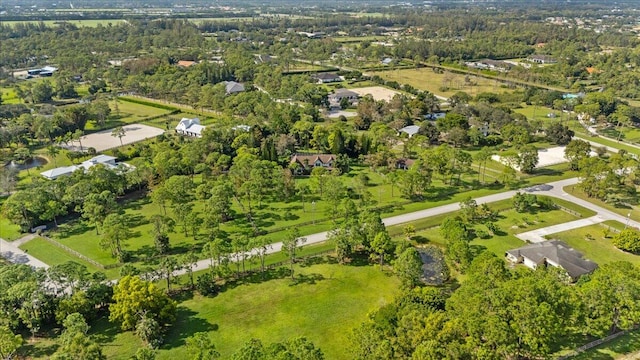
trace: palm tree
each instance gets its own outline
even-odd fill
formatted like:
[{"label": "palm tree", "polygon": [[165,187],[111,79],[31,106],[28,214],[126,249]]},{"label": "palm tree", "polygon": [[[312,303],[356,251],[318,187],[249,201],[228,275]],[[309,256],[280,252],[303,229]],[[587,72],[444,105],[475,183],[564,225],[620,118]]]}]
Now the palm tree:
[{"label": "palm tree", "polygon": [[52,159],[54,163],[54,166],[57,166],[56,156],[60,153],[60,149],[58,147],[51,145],[47,147],[47,153]]},{"label": "palm tree", "polygon": [[118,137],[121,143],[121,146],[123,146],[122,137],[123,137],[127,134],[126,133],[125,129],[121,126],[114,128],[111,134],[111,136],[116,137]]},{"label": "palm tree", "polygon": [[80,145],[80,150],[82,153],[83,149],[81,139],[83,135],[83,131],[79,129],[77,129],[72,135],[72,139],[78,141]]}]

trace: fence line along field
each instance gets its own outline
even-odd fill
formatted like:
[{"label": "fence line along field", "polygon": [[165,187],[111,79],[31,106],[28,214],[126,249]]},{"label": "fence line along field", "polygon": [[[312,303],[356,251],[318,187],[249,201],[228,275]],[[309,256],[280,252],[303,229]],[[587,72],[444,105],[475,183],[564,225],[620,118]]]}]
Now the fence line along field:
[{"label": "fence line along field", "polygon": [[472,75],[468,75],[458,74],[447,71],[440,73],[434,72],[433,68],[420,68],[416,69],[407,69],[375,72],[371,72],[370,75],[376,75],[387,81],[395,81],[401,84],[407,84],[412,86],[417,89],[426,90],[440,96],[449,97],[459,91],[463,91],[473,96],[483,92],[491,92],[498,93],[511,92],[510,89],[505,88],[503,84],[496,80],[492,80]]}]

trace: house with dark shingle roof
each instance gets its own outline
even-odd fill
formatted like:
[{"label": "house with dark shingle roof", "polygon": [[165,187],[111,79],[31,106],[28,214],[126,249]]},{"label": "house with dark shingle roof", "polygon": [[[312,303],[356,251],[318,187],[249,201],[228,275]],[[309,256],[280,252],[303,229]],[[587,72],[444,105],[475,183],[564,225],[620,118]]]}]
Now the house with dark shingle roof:
[{"label": "house with dark shingle roof", "polygon": [[332,154],[294,154],[291,158],[290,164],[290,168],[293,169],[296,175],[300,175],[306,173],[310,173],[313,168],[318,167],[323,167],[328,169],[332,169],[334,167],[336,156]]},{"label": "house with dark shingle roof", "polygon": [[581,253],[570,247],[564,242],[557,240],[552,240],[528,245],[523,247],[507,251],[506,258],[513,263],[521,263],[532,269],[536,269],[540,266],[552,266],[563,269],[574,282],[581,276],[593,272],[598,266],[595,262],[585,259]]}]

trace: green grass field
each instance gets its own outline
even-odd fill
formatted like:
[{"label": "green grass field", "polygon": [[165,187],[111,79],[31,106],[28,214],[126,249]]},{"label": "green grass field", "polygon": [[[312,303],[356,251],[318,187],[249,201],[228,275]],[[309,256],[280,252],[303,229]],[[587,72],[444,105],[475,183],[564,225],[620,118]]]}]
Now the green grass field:
[{"label": "green grass field", "polygon": [[[593,225],[555,234],[551,237],[565,242],[577,250],[581,251],[585,257],[601,265],[607,263],[617,261],[628,261],[640,266],[640,256],[621,251],[611,244],[611,238],[604,238],[606,227],[599,225]],[[618,223],[613,227],[624,227],[623,224]],[[609,236],[613,236],[615,233],[611,232]]]},{"label": "green grass field", "polygon": [[[197,332],[208,332],[222,358],[227,358],[243,344],[252,338],[258,338],[266,344],[304,335],[323,350],[327,359],[350,359],[348,335],[352,329],[365,320],[368,313],[390,302],[399,292],[399,280],[388,271],[381,272],[378,266],[364,265],[340,265],[329,263],[322,263],[313,265],[296,265],[297,282],[293,282],[289,277],[279,277],[263,282],[259,278],[230,286],[214,298],[208,298],[197,295],[179,303],[177,315],[178,319],[167,335],[167,343],[161,347],[157,354],[157,360],[188,358],[188,353],[184,345],[186,338]],[[123,333],[114,325],[103,319],[92,327],[90,333],[96,335],[108,359],[129,359],[142,344],[132,332]],[[41,350],[35,358],[44,358],[51,353],[37,345],[32,353]]]},{"label": "green grass field", "polygon": [[[496,93],[511,92],[512,90],[502,87],[502,84],[495,80],[491,80],[471,75],[469,77],[471,83],[478,84],[473,86],[465,84],[464,78],[467,76],[446,71],[443,73],[436,73],[430,68],[420,68],[418,69],[407,69],[386,71],[372,72],[372,75],[376,75],[388,81],[395,81],[401,84],[408,84],[417,89],[426,90],[440,96],[449,97],[459,91],[463,91],[473,96],[483,92],[492,92]],[[440,90],[443,85],[448,86],[448,90]]]},{"label": "green grass field", "polygon": [[[398,282],[396,278],[374,266],[346,266],[326,264],[297,268],[296,273],[309,280],[295,284],[288,278],[253,284],[246,284],[230,289],[211,299],[199,297],[183,302],[180,306],[180,314],[189,315],[189,318],[180,317],[176,325],[169,333],[170,346],[180,346],[184,339],[182,334],[207,329],[224,359],[250,338],[258,338],[267,343],[279,341],[298,336],[306,336],[324,351],[327,359],[350,359],[348,339],[349,330],[365,320],[368,313],[391,301],[398,290]],[[184,347],[159,351],[159,359],[185,358]]]},{"label": "green grass field", "polygon": [[2,104],[16,104],[21,103],[21,100],[17,95],[14,89],[9,87],[1,87],[0,90],[1,95],[2,99]]},{"label": "green grass field", "polygon": [[[501,231],[489,239],[483,239],[477,238],[471,241],[471,245],[475,252],[490,251],[500,257],[504,256],[505,251],[526,245],[523,241],[514,236],[517,234],[574,220],[578,219],[574,216],[561,210],[556,210],[534,213],[519,213],[514,210],[511,209],[500,212],[499,220],[495,223]],[[433,227],[428,229],[416,232],[418,241],[423,242],[433,243],[440,246],[444,246],[446,242],[440,232],[439,227]],[[475,228],[480,229],[487,229],[482,225],[476,225]],[[491,209],[495,207],[490,204]],[[499,205],[496,209],[500,209]]]},{"label": "green grass field", "polygon": [[43,257],[48,259],[47,265],[57,265],[62,264],[68,261],[74,261],[82,265],[86,266],[89,272],[101,271],[107,273],[108,278],[115,278],[118,274],[117,270],[113,269],[105,271],[96,267],[92,264],[83,260],[59,247],[53,246],[45,239],[38,237],[20,246],[21,249],[26,251],[37,259],[43,258]]},{"label": "green grass field", "polygon": [[[170,114],[172,110],[163,109],[151,106],[126,101],[118,100],[116,105],[116,99],[109,102],[111,113],[106,122],[104,128],[113,128],[122,125],[143,122],[145,122],[147,118]],[[101,128],[97,128],[95,122],[88,122],[85,130],[89,131],[96,130],[101,130]],[[154,125],[152,122],[148,125]]]}]

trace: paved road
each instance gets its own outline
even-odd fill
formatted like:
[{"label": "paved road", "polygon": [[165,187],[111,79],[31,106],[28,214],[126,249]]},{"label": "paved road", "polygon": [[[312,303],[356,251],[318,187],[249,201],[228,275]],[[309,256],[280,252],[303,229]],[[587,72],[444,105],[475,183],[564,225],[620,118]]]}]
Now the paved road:
[{"label": "paved road", "polygon": [[514,235],[518,238],[524,241],[535,243],[546,241],[545,236],[578,228],[597,224],[608,220],[597,214],[596,216],[555,225],[526,232]]},{"label": "paved road", "polygon": [[[536,230],[540,236],[563,231],[607,220],[615,220],[633,227],[640,228],[640,222],[630,219],[564,192],[563,187],[578,183],[578,177],[554,182],[548,184],[535,186],[519,190],[544,195],[565,199],[596,212],[596,216],[550,227]],[[458,203],[454,203],[383,219],[383,223],[387,226],[398,225],[445,213],[457,211],[461,208]],[[13,262],[28,263],[33,266],[40,267],[48,267],[47,265],[25,253],[10,243],[0,239],[0,244],[2,248],[2,255]],[[481,197],[475,199],[478,204],[494,202],[511,198],[515,195],[516,191],[508,191]],[[305,245],[321,243],[328,239],[328,231],[305,236]],[[193,271],[209,269],[210,261],[206,259],[198,261]],[[282,241],[270,245],[266,253],[270,254],[281,251]],[[185,274],[186,270],[175,271],[175,275]],[[540,241],[540,239],[531,235],[532,240]],[[258,251],[254,249],[247,253],[254,254]],[[232,259],[241,257],[232,255]]]},{"label": "paved road", "polygon": [[[592,210],[599,214],[594,217],[574,222],[567,223],[566,227],[563,227],[564,223],[556,226],[557,232],[569,230],[573,228],[590,225],[596,223],[594,218],[605,220],[615,220],[626,224],[628,219],[625,217],[573,196],[567,193],[562,189],[566,186],[578,184],[578,178],[572,178],[543,185],[535,186],[523,189],[518,191],[523,191],[565,199]],[[454,203],[383,219],[383,223],[387,226],[397,225],[414,221],[445,213],[457,211],[461,208],[458,203]],[[517,191],[509,191],[481,197],[475,199],[478,204],[495,202],[513,197]],[[328,236],[328,232],[323,232],[305,236],[306,240],[305,244],[314,244],[326,241]],[[204,270],[209,267],[210,260],[201,260],[197,264],[193,271]],[[281,251],[282,243],[278,242],[271,245],[267,253],[275,253]],[[640,223],[629,219],[629,225],[640,228]],[[175,275],[181,275],[186,273],[185,269],[175,272]],[[248,254],[254,254],[256,250],[252,250]]]},{"label": "paved road", "polygon": [[46,269],[50,266],[23,251],[17,247],[21,245],[35,237],[32,233],[23,237],[12,242],[9,242],[5,240],[0,238],[0,255],[4,258],[13,263],[20,264],[26,264],[36,268],[42,268]]}]

